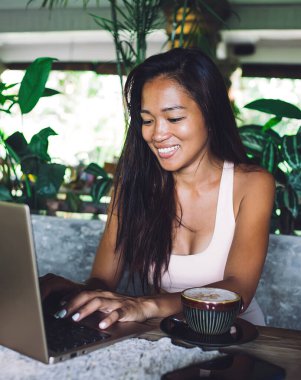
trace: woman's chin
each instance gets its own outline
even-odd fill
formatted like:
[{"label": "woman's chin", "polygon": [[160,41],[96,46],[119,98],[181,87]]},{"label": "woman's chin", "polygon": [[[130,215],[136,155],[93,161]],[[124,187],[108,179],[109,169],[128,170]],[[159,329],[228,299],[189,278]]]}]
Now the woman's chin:
[{"label": "woman's chin", "polygon": [[159,160],[160,165],[164,170],[172,172],[175,172],[181,169],[181,165],[175,162],[164,160]]}]

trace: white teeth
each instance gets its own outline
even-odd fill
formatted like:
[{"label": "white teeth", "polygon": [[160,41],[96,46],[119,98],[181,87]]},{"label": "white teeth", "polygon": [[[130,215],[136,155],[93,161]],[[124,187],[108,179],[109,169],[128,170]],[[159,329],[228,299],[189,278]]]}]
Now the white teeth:
[{"label": "white teeth", "polygon": [[164,148],[162,148],[158,149],[159,153],[169,153],[174,151],[178,149],[179,147],[179,145],[175,145],[175,146]]}]

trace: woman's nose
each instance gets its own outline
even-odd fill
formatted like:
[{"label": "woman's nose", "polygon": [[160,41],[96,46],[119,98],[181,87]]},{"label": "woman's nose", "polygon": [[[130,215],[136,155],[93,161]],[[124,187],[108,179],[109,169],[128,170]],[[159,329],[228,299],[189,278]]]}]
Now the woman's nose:
[{"label": "woman's nose", "polygon": [[168,125],[164,122],[156,122],[155,125],[153,132],[152,140],[156,142],[161,142],[169,138],[171,134]]}]

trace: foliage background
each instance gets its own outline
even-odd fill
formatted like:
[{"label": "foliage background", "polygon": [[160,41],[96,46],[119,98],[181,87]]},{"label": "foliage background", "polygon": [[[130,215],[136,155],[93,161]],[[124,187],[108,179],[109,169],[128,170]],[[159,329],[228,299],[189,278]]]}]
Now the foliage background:
[{"label": "foliage background", "polygon": [[[63,94],[52,97],[42,98],[34,110],[21,118],[17,107],[12,109],[13,115],[0,114],[1,127],[8,136],[17,130],[23,133],[28,140],[36,133],[43,128],[49,126],[59,135],[49,139],[49,154],[58,162],[73,166],[77,165],[81,162],[88,163],[93,161],[103,165],[104,161],[112,161],[114,157],[119,155],[123,141],[124,131],[124,123],[119,78],[115,75],[99,75],[93,72],[52,71],[47,82],[48,86],[56,89]],[[24,71],[6,70],[1,76],[2,81],[9,83],[21,82]]]}]

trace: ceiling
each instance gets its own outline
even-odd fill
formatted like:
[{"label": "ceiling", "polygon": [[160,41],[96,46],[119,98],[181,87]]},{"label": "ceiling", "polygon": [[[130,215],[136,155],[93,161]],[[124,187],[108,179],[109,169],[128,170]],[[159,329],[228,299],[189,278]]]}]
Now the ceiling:
[{"label": "ceiling", "polygon": [[[50,11],[40,8],[41,0],[34,0],[27,9],[26,6],[27,0],[0,0],[0,59],[1,63],[20,62],[28,62],[39,56],[54,56],[62,61],[73,62],[90,61],[101,62],[114,60],[114,50],[111,36],[104,31],[99,30],[89,13],[97,13],[109,17],[109,9],[107,0],[100,0],[98,8],[95,0],[90,1],[91,7],[87,10],[83,10],[79,0],[75,1],[69,0],[68,8],[61,8]],[[241,63],[260,64],[301,64],[301,0],[290,0],[286,1],[276,0],[230,0],[234,12],[227,24],[229,26],[222,31],[222,39],[219,49],[220,56],[224,57],[230,54],[234,55]],[[165,40],[165,31],[159,30],[149,37],[148,50],[149,55],[160,51]]]}]

